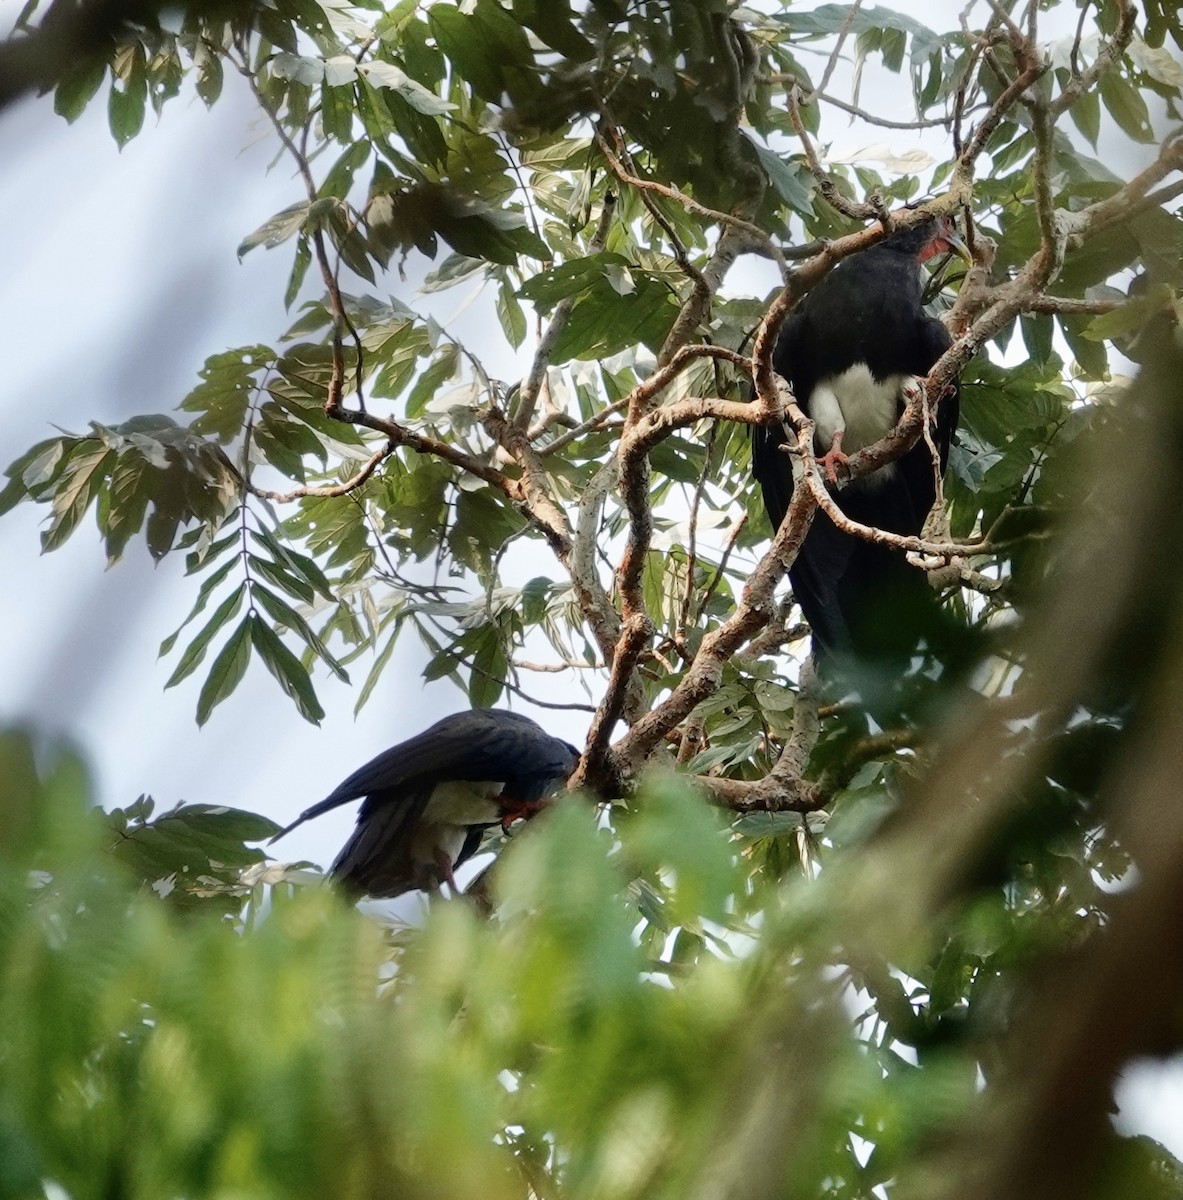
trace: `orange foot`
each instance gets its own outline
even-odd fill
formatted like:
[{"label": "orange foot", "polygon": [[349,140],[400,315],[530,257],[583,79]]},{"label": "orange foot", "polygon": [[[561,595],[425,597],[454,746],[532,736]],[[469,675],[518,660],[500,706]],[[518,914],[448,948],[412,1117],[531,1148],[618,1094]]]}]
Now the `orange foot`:
[{"label": "orange foot", "polygon": [[840,449],[844,431],[839,430],[834,434],[831,447],[818,461],[818,465],[821,466],[829,483],[833,485],[838,483],[837,467],[839,463],[845,467],[848,462],[848,456]]}]

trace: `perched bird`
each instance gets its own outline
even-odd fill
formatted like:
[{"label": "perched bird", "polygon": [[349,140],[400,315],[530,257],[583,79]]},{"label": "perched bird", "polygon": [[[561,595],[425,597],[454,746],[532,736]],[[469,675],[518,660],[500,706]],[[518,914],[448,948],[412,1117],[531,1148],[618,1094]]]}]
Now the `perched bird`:
[{"label": "perched bird", "polygon": [[[897,422],[915,378],[925,376],[952,341],[943,323],[924,312],[921,263],[951,249],[969,261],[969,253],[949,218],[939,218],[895,235],[839,263],[792,311],[774,348],[773,368],[789,382],[800,408],[814,420],[818,460],[832,484],[845,457],[881,439]],[[874,655],[884,645],[885,625],[908,601],[920,598],[925,576],[899,552],[843,533],[819,511],[789,574],[794,595],[813,631],[815,653],[821,665],[839,652]],[[936,496],[931,452],[923,438],[899,459],[851,482],[834,496],[839,507],[853,520],[899,534],[918,535]],[[783,429],[755,427],[753,434],[753,466],[774,531],[785,517],[794,487]],[[943,474],[958,419],[959,395],[956,380],[939,404],[934,435]]]},{"label": "perched bird", "polygon": [[529,817],[542,808],[574,769],[580,755],[576,747],[547,734],[537,723],[524,715],[500,709],[477,709],[445,717],[420,734],[380,754],[350,776],[325,799],[311,807],[275,837],[281,837],[305,821],[355,799],[363,798],[354,832],[329,869],[345,891],[355,896],[392,897],[411,890],[436,888],[444,881],[456,893],[455,869],[477,851],[484,830],[499,823],[506,829],[519,817]]}]

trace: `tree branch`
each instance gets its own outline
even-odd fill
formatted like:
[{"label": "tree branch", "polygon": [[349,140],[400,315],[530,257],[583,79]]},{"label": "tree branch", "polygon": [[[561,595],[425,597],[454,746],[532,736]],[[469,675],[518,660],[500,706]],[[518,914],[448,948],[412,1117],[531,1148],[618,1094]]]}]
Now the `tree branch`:
[{"label": "tree branch", "polygon": [[[512,417],[513,423],[520,429],[528,429],[533,418],[541,388],[556,345],[569,320],[577,295],[571,295],[563,298],[556,304],[546,329],[538,344],[528,373],[522,384],[516,409]],[[607,238],[615,208],[615,196],[610,192],[605,195],[597,228],[588,243],[588,254],[602,250]]]}]

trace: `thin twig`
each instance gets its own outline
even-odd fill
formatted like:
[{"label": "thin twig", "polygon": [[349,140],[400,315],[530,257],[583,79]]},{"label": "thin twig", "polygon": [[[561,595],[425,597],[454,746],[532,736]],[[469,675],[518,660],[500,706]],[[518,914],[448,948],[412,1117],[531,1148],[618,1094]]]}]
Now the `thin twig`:
[{"label": "thin twig", "polygon": [[612,151],[603,135],[597,132],[596,142],[613,172],[621,182],[638,189],[650,191],[664,196],[682,205],[686,210],[707,218],[722,226],[730,226],[745,234],[752,243],[761,247],[769,257],[781,264],[781,252],[765,231],[752,223],[728,213],[710,208],[698,202],[675,187],[644,179],[630,174]]},{"label": "thin twig", "polygon": [[248,481],[246,485],[252,495],[278,503],[288,503],[304,497],[326,498],[339,497],[353,492],[367,481],[381,462],[394,453],[396,446],[394,441],[388,440],[385,445],[373,454],[356,474],[342,484],[319,486],[303,486],[284,493],[258,487]]},{"label": "thin twig", "polygon": [[799,87],[793,86],[788,94],[790,116],[795,130],[802,145],[808,166],[816,181],[823,198],[834,208],[845,216],[858,220],[866,220],[879,215],[878,206],[870,203],[859,203],[851,200],[843,194],[834,180],[824,169],[800,113]]},{"label": "thin twig", "polygon": [[851,28],[861,8],[862,0],[856,0],[850,6],[829,56],[820,81],[816,88],[812,89],[802,102],[807,104],[813,102],[820,93],[828,86],[841,54],[843,46]]},{"label": "thin twig", "polygon": [[[531,424],[546,371],[560,337],[568,322],[576,301],[576,294],[564,298],[556,304],[544,334],[539,342],[529,370],[520,390],[517,408],[513,416],[513,425],[525,431]],[[611,223],[615,207],[615,197],[609,192],[605,197],[597,227],[588,245],[588,254],[594,254],[603,249]]]},{"label": "thin twig", "polygon": [[1111,38],[1103,42],[1093,63],[1063,89],[1060,95],[1051,105],[1051,115],[1053,122],[1083,95],[1094,88],[1101,77],[1121,60],[1133,37],[1136,27],[1137,9],[1132,0],[1114,0],[1119,12],[1118,25]]},{"label": "thin twig", "polygon": [[[826,93],[814,88],[809,101],[829,104],[869,124],[897,130],[919,130],[928,128],[947,127],[949,123],[949,117],[929,118],[920,118],[910,121],[899,121],[877,115],[841,98]],[[759,76],[759,82],[770,85],[793,86],[800,86],[801,80],[794,74],[775,72]]]},{"label": "thin twig", "polygon": [[691,598],[693,594],[694,573],[696,564],[696,540],[698,515],[706,484],[712,466],[711,459],[717,438],[718,424],[714,423],[711,428],[705,448],[703,466],[696,483],[691,502],[688,523],[686,580],[681,603],[676,636],[683,638],[689,621]]}]

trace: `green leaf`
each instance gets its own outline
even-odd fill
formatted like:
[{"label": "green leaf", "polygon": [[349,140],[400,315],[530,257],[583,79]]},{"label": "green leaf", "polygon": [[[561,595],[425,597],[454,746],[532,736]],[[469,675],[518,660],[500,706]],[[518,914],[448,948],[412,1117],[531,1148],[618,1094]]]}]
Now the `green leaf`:
[{"label": "green leaf", "polygon": [[[157,656],[162,657],[170,653],[180,634],[194,618],[204,610],[211,594],[225,579],[238,562],[237,557],[229,557],[216,570],[203,581],[193,608],[180,627],[162,641]],[[236,534],[230,542],[237,542],[238,538]]]},{"label": "green leaf", "polygon": [[629,861],[640,869],[655,873],[663,869],[672,870],[675,880],[669,899],[676,922],[695,924],[703,916],[717,921],[723,918],[732,883],[732,863],[727,841],[721,834],[719,816],[691,787],[672,774],[647,776],[636,817],[621,825],[622,842]]},{"label": "green leaf", "polygon": [[1151,124],[1147,106],[1140,92],[1114,71],[1106,71],[1101,75],[1098,86],[1101,98],[1110,114],[1125,133],[1136,142],[1150,143],[1156,140]]},{"label": "green leaf", "polygon": [[235,439],[244,427],[249,407],[260,377],[275,361],[275,352],[270,347],[256,344],[237,348],[208,357],[199,373],[202,381],[182,401],[180,407],[183,411],[200,414],[190,427],[197,434],[213,436],[225,444]]},{"label": "green leaf", "polygon": [[577,62],[587,61],[595,56],[595,48],[579,31],[575,23],[569,0],[513,0],[513,14],[545,43],[568,59]]},{"label": "green leaf", "polygon": [[54,111],[71,123],[80,116],[101,85],[106,74],[107,65],[101,57],[85,58],[67,71],[57,86],[54,98]]},{"label": "green leaf", "polygon": [[253,537],[267,547],[277,559],[283,563],[287,568],[327,600],[336,603],[336,598],[332,585],[321,569],[313,559],[280,541],[265,525],[261,525],[257,529],[251,531]]},{"label": "green leaf", "polygon": [[428,21],[437,43],[455,69],[472,87],[477,96],[493,104],[501,101],[503,91],[502,64],[483,37],[481,28],[471,15],[463,13],[457,8],[438,4],[428,9]]},{"label": "green leaf", "polygon": [[1109,312],[1095,316],[1083,329],[1083,337],[1097,341],[1113,341],[1143,329],[1157,313],[1169,310],[1173,299],[1173,292],[1167,284],[1153,284],[1142,294],[1133,296],[1125,303]]},{"label": "green leaf", "polygon": [[284,600],[261,586],[257,586],[253,591],[252,597],[259,606],[267,611],[276,622],[291,629],[299,635],[330,668],[336,676],[346,683],[350,682],[348,674],[342,665],[330,652],[322,639],[315,632],[304,618]]},{"label": "green leaf", "polygon": [[804,215],[811,215],[813,211],[812,200],[814,188],[813,177],[802,164],[794,160],[785,160],[781,155],[753,140],[752,145],[768,177],[782,198],[794,211]]},{"label": "green leaf", "polygon": [[504,681],[508,668],[508,664],[500,636],[496,628],[489,626],[485,631],[473,656],[468,693],[474,707],[493,707],[500,699],[504,690]]},{"label": "green leaf", "polygon": [[0,515],[4,514],[32,493],[35,489],[48,482],[57,471],[66,453],[68,438],[55,438],[36,444],[10,464],[5,473],[9,478],[9,482],[0,493]]},{"label": "green leaf", "polygon": [[248,569],[282,590],[307,604],[312,604],[315,594],[313,588],[303,579],[289,572],[285,566],[253,554],[247,554]]},{"label": "green leaf", "polygon": [[371,86],[395,92],[415,111],[428,116],[437,116],[456,110],[457,105],[443,99],[411,78],[395,64],[379,60],[361,63],[359,69]]},{"label": "green leaf", "polygon": [[1020,320],[1021,330],[1024,343],[1033,362],[1041,366],[1047,363],[1052,353],[1052,344],[1054,328],[1054,320],[1050,314],[1024,314]]},{"label": "green leaf", "polygon": [[[308,672],[300,661],[269,626],[256,614],[251,614],[249,619],[251,641],[259,655],[285,692],[295,703],[302,716],[313,724],[319,724],[325,713],[318,701]],[[263,590],[256,587],[255,596],[260,596]],[[233,683],[226,693],[234,687]]]},{"label": "green leaf", "polygon": [[372,147],[369,141],[363,139],[352,144],[339,157],[325,177],[318,190],[318,196],[344,199],[352,188],[355,172],[367,162],[370,156]]},{"label": "green leaf", "polygon": [[196,90],[199,97],[208,108],[213,106],[221,94],[224,80],[222,58],[217,53],[209,53],[203,57],[197,77]]},{"label": "green leaf", "polygon": [[527,331],[526,317],[521,305],[517,301],[507,280],[503,279],[499,286],[496,301],[496,310],[502,329],[510,343],[515,349],[521,346],[525,339]]},{"label": "green leaf", "polygon": [[116,455],[104,445],[88,439],[71,455],[64,468],[51,501],[53,516],[49,526],[41,535],[42,551],[47,552],[57,549],[69,538],[105,480],[106,469],[114,464]]},{"label": "green leaf", "polygon": [[[233,618],[241,607],[248,586],[243,582],[229,595],[224,599],[206,624],[187,647],[180,661],[165,685],[166,689],[176,685],[193,672],[203,659],[208,646],[220,629]],[[167,653],[163,645],[169,644],[166,638],[166,643],[161,645],[161,653]],[[195,613],[201,609],[195,607]],[[231,559],[231,564],[237,560]]]},{"label": "green leaf", "polygon": [[123,86],[117,81],[113,81],[108,98],[108,119],[110,129],[120,149],[139,133],[142,127],[146,109],[147,93],[146,79],[141,71],[134,74]]},{"label": "green leaf", "polygon": [[358,714],[370,697],[379,679],[389,662],[397,643],[401,629],[401,620],[400,620],[375,658],[370,670],[364,682],[354,707],[354,716]]},{"label": "green leaf", "polygon": [[1106,378],[1108,371],[1108,357],[1105,342],[1090,338],[1087,333],[1094,318],[1084,316],[1061,314],[1058,319],[1066,340],[1077,363],[1087,377],[1097,380]]},{"label": "green leaf", "polygon": [[308,237],[302,234],[298,240],[292,269],[284,297],[284,303],[285,309],[289,309],[297,297],[312,259],[312,254]]},{"label": "green leaf", "polygon": [[307,201],[302,201],[286,208],[272,217],[241,242],[237,250],[240,259],[253,248],[260,245],[266,248],[274,248],[298,233],[312,212],[312,205]]},{"label": "green leaf", "polygon": [[1081,133],[1095,150],[1100,130],[1100,98],[1097,92],[1090,90],[1081,94],[1068,110],[1073,122]]},{"label": "green leaf", "polygon": [[406,404],[407,418],[413,420],[422,417],[425,407],[435,396],[440,386],[454,378],[459,367],[459,348],[453,342],[446,342],[440,346],[433,361],[422,371],[408,396]]},{"label": "green leaf", "polygon": [[217,655],[199,694],[196,713],[197,724],[201,726],[206,723],[214,707],[231,694],[245,674],[250,657],[252,618],[250,614],[241,621]]}]

